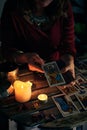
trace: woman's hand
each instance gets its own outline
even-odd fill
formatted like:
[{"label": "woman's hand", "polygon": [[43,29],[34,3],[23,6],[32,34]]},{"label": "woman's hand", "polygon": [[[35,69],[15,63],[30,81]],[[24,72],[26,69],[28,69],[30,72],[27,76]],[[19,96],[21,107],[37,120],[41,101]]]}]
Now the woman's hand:
[{"label": "woman's hand", "polygon": [[42,69],[42,65],[44,64],[44,60],[42,58],[41,59],[39,55],[35,53],[31,53],[31,58],[29,58],[28,62],[28,66],[30,70],[35,71],[42,73],[44,73],[44,71]]},{"label": "woman's hand", "polygon": [[74,61],[74,57],[70,55],[68,55],[68,54],[63,56],[62,55],[61,60],[64,61],[66,66],[60,71],[63,73],[64,73],[68,71],[70,71],[74,79],[75,77],[75,70]]},{"label": "woman's hand", "polygon": [[19,63],[23,64],[24,63],[28,63],[29,70],[34,71],[35,71],[39,72],[44,73],[44,72],[41,67],[44,63],[44,60],[41,58],[40,57],[38,54],[34,53],[24,53],[22,54],[18,56],[17,55],[16,61]]}]

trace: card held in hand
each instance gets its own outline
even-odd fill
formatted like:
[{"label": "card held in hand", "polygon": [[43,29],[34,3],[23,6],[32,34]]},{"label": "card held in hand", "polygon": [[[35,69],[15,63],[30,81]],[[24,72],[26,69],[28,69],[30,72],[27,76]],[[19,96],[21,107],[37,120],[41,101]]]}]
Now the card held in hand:
[{"label": "card held in hand", "polygon": [[53,62],[45,63],[42,67],[42,68],[45,72],[45,76],[50,87],[62,85],[66,84],[65,83],[65,81],[58,66],[56,62],[55,61],[51,61]]}]

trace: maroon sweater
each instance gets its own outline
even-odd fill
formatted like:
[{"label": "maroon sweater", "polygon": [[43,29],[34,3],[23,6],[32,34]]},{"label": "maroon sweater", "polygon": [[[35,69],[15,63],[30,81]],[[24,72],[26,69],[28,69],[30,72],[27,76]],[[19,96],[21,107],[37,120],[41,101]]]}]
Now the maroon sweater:
[{"label": "maroon sweater", "polygon": [[5,53],[6,56],[10,57],[13,51],[14,50],[16,49],[21,50],[25,52],[35,52],[39,54],[40,56],[41,57],[46,60],[50,59],[53,60],[60,60],[58,59],[62,56],[60,55],[68,54],[75,55],[76,51],[75,48],[75,44],[74,27],[74,21],[71,4],[69,3],[68,13],[68,17],[62,17],[55,22],[52,26],[49,31],[49,33],[44,32],[41,30],[35,27],[35,25],[32,25],[25,20],[17,11],[10,13],[6,13],[2,19],[1,23],[2,25],[2,48]]}]

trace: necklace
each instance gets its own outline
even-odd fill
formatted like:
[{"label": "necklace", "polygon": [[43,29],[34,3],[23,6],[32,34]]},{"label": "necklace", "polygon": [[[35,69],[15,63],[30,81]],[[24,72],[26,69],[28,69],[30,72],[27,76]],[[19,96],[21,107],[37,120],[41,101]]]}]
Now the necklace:
[{"label": "necklace", "polygon": [[39,16],[38,16],[31,12],[33,11],[30,10],[28,11],[24,11],[23,14],[24,15],[29,17],[29,21],[33,24],[38,28],[44,31],[47,31],[50,27],[50,21],[49,17],[45,15]]},{"label": "necklace", "polygon": [[34,24],[36,25],[40,28],[46,24],[50,23],[49,22],[49,18],[45,15],[39,16],[34,15],[36,14],[30,13],[29,18],[30,16],[30,21]]}]

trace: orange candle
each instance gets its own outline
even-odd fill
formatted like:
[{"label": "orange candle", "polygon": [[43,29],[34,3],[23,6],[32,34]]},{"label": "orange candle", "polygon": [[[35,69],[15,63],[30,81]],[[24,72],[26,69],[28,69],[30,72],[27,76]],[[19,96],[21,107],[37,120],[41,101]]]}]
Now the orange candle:
[{"label": "orange candle", "polygon": [[30,100],[31,96],[31,91],[32,83],[30,81],[26,82],[20,81],[21,80],[16,80],[13,85],[14,85],[14,87],[15,97],[16,101],[23,103],[21,102],[26,102]]}]

